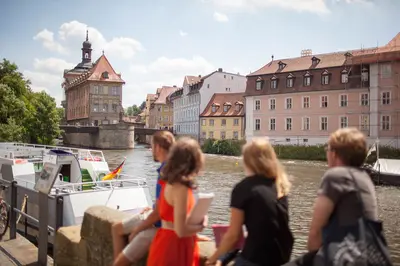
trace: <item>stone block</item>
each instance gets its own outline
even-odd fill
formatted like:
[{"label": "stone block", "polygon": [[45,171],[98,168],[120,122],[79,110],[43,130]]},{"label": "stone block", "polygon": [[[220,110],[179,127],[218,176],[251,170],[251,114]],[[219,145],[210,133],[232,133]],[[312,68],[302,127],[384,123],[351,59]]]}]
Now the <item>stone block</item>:
[{"label": "stone block", "polygon": [[68,227],[63,227],[58,230],[56,235],[55,242],[54,260],[58,266],[66,266],[73,265],[86,266],[86,244],[84,240],[82,240],[80,236],[81,226],[70,226]]}]

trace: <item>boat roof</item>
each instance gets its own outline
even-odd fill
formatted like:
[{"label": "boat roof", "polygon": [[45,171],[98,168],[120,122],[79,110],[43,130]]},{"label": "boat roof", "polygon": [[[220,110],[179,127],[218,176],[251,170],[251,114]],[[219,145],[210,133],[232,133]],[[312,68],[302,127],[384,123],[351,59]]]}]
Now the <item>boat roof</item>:
[{"label": "boat roof", "polygon": [[379,172],[388,174],[399,175],[400,177],[400,160],[398,159],[378,159],[375,163],[373,167],[374,169],[375,170]]}]

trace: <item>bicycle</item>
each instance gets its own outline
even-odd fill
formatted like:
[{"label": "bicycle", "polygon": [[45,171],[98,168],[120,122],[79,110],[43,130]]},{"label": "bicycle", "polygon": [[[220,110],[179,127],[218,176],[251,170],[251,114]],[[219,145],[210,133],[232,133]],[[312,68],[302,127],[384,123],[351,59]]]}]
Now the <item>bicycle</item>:
[{"label": "bicycle", "polygon": [[[8,205],[1,195],[0,196],[0,242],[6,233],[8,228],[9,222],[9,207]],[[6,186],[2,185],[0,187],[2,191],[6,190],[7,188]]]}]

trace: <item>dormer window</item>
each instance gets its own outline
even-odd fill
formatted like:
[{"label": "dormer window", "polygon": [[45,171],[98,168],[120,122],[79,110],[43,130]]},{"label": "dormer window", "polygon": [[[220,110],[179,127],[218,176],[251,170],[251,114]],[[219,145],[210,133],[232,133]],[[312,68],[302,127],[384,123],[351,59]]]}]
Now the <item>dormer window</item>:
[{"label": "dormer window", "polygon": [[312,65],[315,66],[320,63],[320,59],[314,56],[312,58]]},{"label": "dormer window", "polygon": [[341,83],[344,84],[348,83],[348,72],[345,68],[341,73]]},{"label": "dormer window", "polygon": [[271,84],[271,89],[276,89],[277,87],[277,81],[278,81],[276,76],[275,75],[271,78],[271,82],[270,86]]},{"label": "dormer window", "polygon": [[328,71],[326,70],[324,70],[321,76],[321,81],[322,85],[328,85],[330,81],[330,76]]},{"label": "dormer window", "polygon": [[287,64],[286,64],[281,61],[278,63],[279,67],[278,69],[281,70],[283,70]]},{"label": "dormer window", "polygon": [[236,104],[235,109],[236,112],[239,112],[241,108],[242,107],[238,104]]},{"label": "dormer window", "polygon": [[258,77],[256,81],[256,90],[261,90],[262,89],[263,81],[261,78],[262,77]]},{"label": "dormer window", "polygon": [[213,104],[212,107],[212,113],[215,113],[217,109],[218,105],[217,104]]},{"label": "dormer window", "polygon": [[310,86],[311,84],[311,76],[309,72],[307,71],[305,75],[304,74],[303,85],[306,86]]},{"label": "dormer window", "polygon": [[352,56],[353,55],[349,52],[347,52],[343,55],[347,58],[346,59]]},{"label": "dormer window", "polygon": [[107,79],[109,78],[109,74],[108,76],[109,73],[106,71],[102,73],[102,78]]},{"label": "dormer window", "polygon": [[292,88],[294,83],[294,76],[291,74],[289,74],[286,81],[286,87],[288,88]]},{"label": "dormer window", "polygon": [[223,110],[224,112],[228,112],[229,108],[230,108],[230,104],[226,103],[224,105],[224,109]]}]

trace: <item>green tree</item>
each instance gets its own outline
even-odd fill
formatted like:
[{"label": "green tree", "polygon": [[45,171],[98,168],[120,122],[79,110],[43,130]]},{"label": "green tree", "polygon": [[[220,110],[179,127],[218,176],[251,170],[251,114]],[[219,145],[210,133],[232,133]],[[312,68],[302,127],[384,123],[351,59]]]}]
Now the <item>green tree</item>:
[{"label": "green tree", "polygon": [[134,105],[129,107],[125,110],[125,114],[128,116],[135,116],[139,115],[142,111],[137,105]]},{"label": "green tree", "polygon": [[25,79],[23,76],[23,74],[18,71],[18,68],[16,64],[9,61],[5,59],[2,60],[4,61],[0,63],[0,84],[4,84],[9,86],[10,89],[14,92],[16,97],[26,96],[27,94],[31,92],[29,85],[30,85],[30,81]]},{"label": "green tree", "polygon": [[64,116],[65,109],[62,107],[57,107],[57,112],[60,119],[60,121],[64,118],[65,114]]},{"label": "green tree", "polygon": [[60,119],[59,112],[56,107],[56,100],[43,91],[38,93],[32,93],[30,100],[31,105],[29,107],[30,112],[26,119],[26,127],[29,139],[31,143],[45,144],[49,145],[54,143],[54,139],[58,137],[61,132],[59,127]]}]

